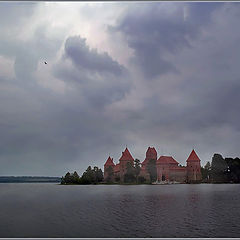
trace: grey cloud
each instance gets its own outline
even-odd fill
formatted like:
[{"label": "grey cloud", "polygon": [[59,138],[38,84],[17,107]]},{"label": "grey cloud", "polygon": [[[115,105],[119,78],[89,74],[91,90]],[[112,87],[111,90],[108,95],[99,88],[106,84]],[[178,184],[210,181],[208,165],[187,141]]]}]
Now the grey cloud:
[{"label": "grey cloud", "polygon": [[[34,33],[33,38],[28,41],[19,41],[18,46],[15,46],[15,52],[16,56],[15,61],[15,72],[18,79],[28,80],[33,78],[33,74],[37,69],[38,62],[41,60],[42,62],[51,60],[55,55],[60,47],[62,43],[61,36],[54,35],[54,29],[50,27],[45,26],[41,25],[36,28]],[[53,34],[47,34],[47,30],[53,31]]]},{"label": "grey cloud", "polygon": [[102,53],[98,53],[96,49],[89,49],[89,48],[86,44],[86,39],[82,38],[79,36],[73,36],[75,37],[70,37],[66,40],[65,47],[65,51],[66,57],[70,58],[77,67],[83,68],[86,70],[97,72],[107,72],[111,73],[115,75],[121,75],[123,71],[124,70],[122,66],[112,59],[106,52]]},{"label": "grey cloud", "polygon": [[[101,54],[95,49],[91,50],[86,44],[86,40],[78,36],[70,37],[65,41],[65,51],[61,62],[58,63],[55,67],[54,73],[56,77],[62,79],[68,84],[72,84],[79,88],[79,90],[89,104],[98,108],[124,98],[125,94],[131,89],[131,83],[127,69],[111,58],[107,53]],[[69,58],[73,64],[71,68],[65,63]]]},{"label": "grey cloud", "polygon": [[33,73],[36,71],[39,60],[43,60],[42,61],[50,59],[55,56],[62,43],[63,36],[60,32],[62,29],[49,26],[45,24],[38,24],[34,26],[29,30],[33,34],[29,33],[31,37],[24,39],[21,37],[19,37],[27,24],[34,18],[34,14],[36,10],[39,5],[38,3],[27,3],[19,2],[21,3],[0,2],[0,20],[2,24],[0,32],[0,55],[5,56],[15,60],[14,67],[15,73],[18,80],[25,80],[29,81],[33,80]]},{"label": "grey cloud", "polygon": [[38,4],[37,2],[16,2],[12,3],[6,2],[1,2],[0,5],[0,20],[3,26],[10,23],[11,27],[16,27],[16,22],[21,23],[24,21],[28,20],[30,16],[31,16],[34,14],[34,10]]},{"label": "grey cloud", "polygon": [[[168,58],[169,54],[173,56],[179,53],[182,49],[191,47],[191,39],[197,37],[201,27],[211,19],[211,13],[221,5],[213,3],[206,3],[205,7],[201,3],[198,5],[194,3],[189,4],[181,3],[172,4],[172,3],[165,3],[165,6],[169,4],[169,9],[175,9],[168,13],[167,13],[166,9],[162,8],[162,4],[156,3],[151,3],[147,4],[137,4],[126,13],[118,22],[116,26],[110,26],[109,28],[110,32],[118,31],[122,33],[126,39],[130,48],[134,49],[134,57],[133,62],[138,65],[145,75],[145,77],[152,78],[171,72],[175,73],[179,73],[178,69]],[[184,17],[186,8],[188,11],[188,18]],[[200,16],[204,16],[204,20]]]},{"label": "grey cloud", "polygon": [[112,127],[111,119],[105,118],[102,112],[93,111],[89,105],[83,104],[78,96],[78,92],[68,92],[63,95],[54,94],[53,92],[36,85],[21,85],[17,86],[13,83],[5,82],[0,85],[10,90],[4,92],[1,91],[1,98],[0,108],[1,114],[0,127],[1,131],[0,148],[1,148],[0,157],[2,165],[1,172],[2,175],[14,174],[19,175],[62,175],[67,171],[71,171],[75,169],[81,172],[89,165],[101,165],[106,153],[109,152],[108,142],[112,144],[112,151],[116,145],[117,147],[123,136],[118,136],[117,131],[109,131]]}]

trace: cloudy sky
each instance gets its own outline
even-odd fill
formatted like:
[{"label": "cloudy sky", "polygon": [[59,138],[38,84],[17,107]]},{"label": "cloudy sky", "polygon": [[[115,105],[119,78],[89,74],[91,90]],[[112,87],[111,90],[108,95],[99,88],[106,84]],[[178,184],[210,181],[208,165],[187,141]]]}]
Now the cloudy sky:
[{"label": "cloudy sky", "polygon": [[81,174],[89,165],[102,167],[109,154],[117,161],[127,145],[134,158],[144,159],[147,146],[154,146],[159,155],[171,155],[183,165],[194,146],[203,164],[209,161],[214,153],[220,153],[224,156],[235,157],[240,155],[239,141],[240,137],[240,27],[240,3],[142,2],[137,3],[125,2],[100,3],[54,2],[0,2],[0,143],[0,175],[27,175],[62,176],[68,171],[76,170]]}]

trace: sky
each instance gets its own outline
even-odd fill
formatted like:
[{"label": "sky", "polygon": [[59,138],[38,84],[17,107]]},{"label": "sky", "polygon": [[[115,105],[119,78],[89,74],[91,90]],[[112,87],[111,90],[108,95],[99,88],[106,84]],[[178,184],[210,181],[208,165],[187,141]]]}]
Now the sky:
[{"label": "sky", "polygon": [[90,165],[102,168],[109,155],[117,163],[126,145],[134,158],[143,161],[148,146],[155,147],[159,155],[172,155],[181,165],[186,165],[186,160],[193,147],[201,160],[202,165],[211,160],[214,153],[219,153],[226,157],[239,157],[240,121],[239,103],[240,99],[240,3],[215,2],[45,2],[0,2],[0,166],[0,175],[12,175],[63,176],[68,171],[76,171],[80,174]]}]

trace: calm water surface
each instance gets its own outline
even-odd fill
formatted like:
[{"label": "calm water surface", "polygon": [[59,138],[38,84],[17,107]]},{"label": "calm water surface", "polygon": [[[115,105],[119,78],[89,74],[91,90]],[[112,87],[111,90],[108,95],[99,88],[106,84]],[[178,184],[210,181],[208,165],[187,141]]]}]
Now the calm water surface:
[{"label": "calm water surface", "polygon": [[240,237],[240,185],[221,184],[217,185],[208,184],[192,185],[181,184],[177,185],[152,186],[148,185],[130,186],[109,185],[77,186],[63,186],[51,183],[38,184],[25,183],[27,184],[0,184],[0,237],[115,237],[219,237]]}]

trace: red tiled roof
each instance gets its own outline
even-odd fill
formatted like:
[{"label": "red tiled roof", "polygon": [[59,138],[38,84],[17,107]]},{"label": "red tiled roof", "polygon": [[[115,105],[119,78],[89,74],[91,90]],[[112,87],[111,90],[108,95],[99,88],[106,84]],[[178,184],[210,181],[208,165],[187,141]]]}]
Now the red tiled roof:
[{"label": "red tiled roof", "polygon": [[124,152],[122,152],[122,155],[120,159],[118,160],[123,161],[130,161],[128,160],[133,161],[134,161],[134,160],[128,149],[126,148]]},{"label": "red tiled roof", "polygon": [[113,158],[112,158],[109,156],[105,164],[103,165],[106,166],[115,166],[115,164],[113,162]]},{"label": "red tiled roof", "polygon": [[156,163],[159,164],[178,164],[178,162],[174,159],[172,158],[174,157],[168,156],[161,156],[157,161]]},{"label": "red tiled roof", "polygon": [[193,150],[195,149],[193,149],[187,160],[187,162],[192,161],[200,161],[200,160],[195,151]]}]

